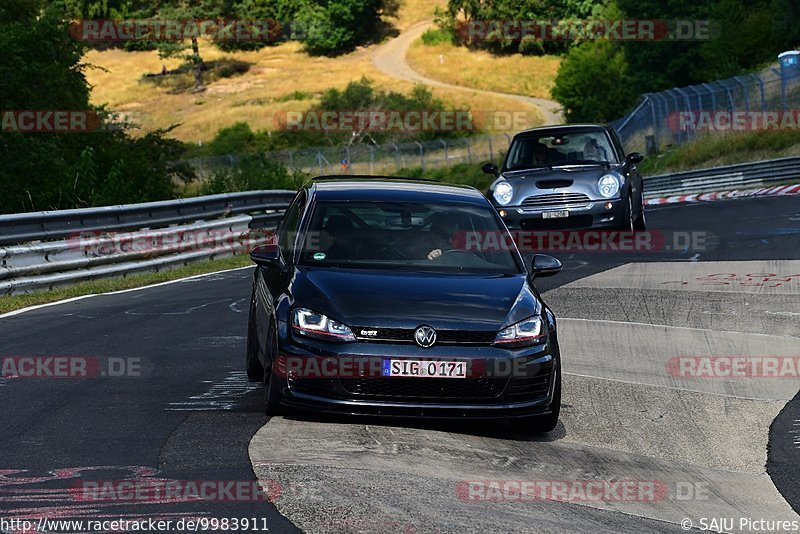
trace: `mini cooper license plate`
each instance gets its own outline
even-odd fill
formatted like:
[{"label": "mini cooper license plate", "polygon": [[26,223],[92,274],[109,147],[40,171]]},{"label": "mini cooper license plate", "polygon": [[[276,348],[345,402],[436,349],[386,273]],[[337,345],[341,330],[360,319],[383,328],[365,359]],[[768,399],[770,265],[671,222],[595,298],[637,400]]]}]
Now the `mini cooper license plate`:
[{"label": "mini cooper license plate", "polygon": [[448,361],[433,361],[385,359],[383,362],[383,376],[388,377],[407,377],[430,378],[466,378],[466,362]]},{"label": "mini cooper license plate", "polygon": [[544,219],[566,218],[569,217],[569,210],[560,210],[558,211],[547,211],[542,213],[543,220]]}]

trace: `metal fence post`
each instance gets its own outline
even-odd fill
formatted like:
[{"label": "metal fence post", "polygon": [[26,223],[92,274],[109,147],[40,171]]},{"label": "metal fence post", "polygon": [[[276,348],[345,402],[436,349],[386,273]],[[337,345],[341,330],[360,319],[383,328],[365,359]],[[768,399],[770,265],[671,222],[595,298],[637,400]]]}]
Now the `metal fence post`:
[{"label": "metal fence post", "polygon": [[395,149],[396,169],[398,171],[401,167],[401,159],[399,150],[399,146],[395,143],[391,144],[393,145]]},{"label": "metal fence post", "polygon": [[489,159],[490,161],[494,161],[493,152],[493,145],[491,135],[487,135],[489,150]]},{"label": "metal fence post", "polygon": [[767,108],[765,93],[764,82],[761,78],[757,73],[753,73],[751,76],[756,80],[759,86],[760,93],[761,107],[761,112],[765,112]]},{"label": "metal fence post", "polygon": [[448,146],[445,140],[444,139],[440,139],[440,141],[444,148],[445,165],[449,165],[449,161]]},{"label": "metal fence post", "polygon": [[374,174],[374,149],[372,145],[368,145],[368,146],[370,158],[369,163],[369,170],[370,174]]},{"label": "metal fence post", "polygon": [[749,113],[750,109],[749,96],[749,92],[748,87],[745,83],[740,77],[737,76],[733,78],[734,83],[737,83],[742,89],[744,100],[745,106],[745,110]]},{"label": "metal fence post", "polygon": [[[691,106],[689,98],[686,92],[681,88],[674,88],[678,93],[684,97],[687,112],[691,111]],[[690,135],[688,128],[685,134],[685,142],[689,141],[690,137],[694,137],[694,135]]]},{"label": "metal fence post", "polygon": [[419,147],[420,161],[420,162],[421,169],[424,173],[425,169],[424,150],[422,144],[418,142],[413,142]]},{"label": "metal fence post", "polygon": [[320,150],[317,150],[317,157],[320,174],[325,174],[323,168],[323,158],[322,154]]},{"label": "metal fence post", "polygon": [[504,133],[503,135],[507,138],[509,148],[511,146],[512,138],[508,133]]}]

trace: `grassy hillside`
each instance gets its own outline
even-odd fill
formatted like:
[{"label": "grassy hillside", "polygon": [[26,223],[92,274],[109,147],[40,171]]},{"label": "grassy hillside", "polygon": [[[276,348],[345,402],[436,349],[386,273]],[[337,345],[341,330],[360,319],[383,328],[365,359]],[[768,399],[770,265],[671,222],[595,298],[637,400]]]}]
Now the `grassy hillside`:
[{"label": "grassy hillside", "polygon": [[[180,124],[170,135],[186,142],[207,142],[221,129],[246,120],[254,130],[275,129],[277,117],[288,111],[304,111],[315,103],[323,91],[329,88],[344,88],[348,82],[368,77],[380,88],[407,93],[413,89],[413,84],[396,80],[383,74],[372,65],[371,58],[377,45],[362,47],[351,53],[336,58],[312,57],[303,52],[301,43],[289,42],[250,52],[225,53],[208,43],[201,43],[201,54],[206,62],[234,60],[249,67],[246,72],[212,80],[204,93],[194,94],[189,91],[191,75],[145,78],[145,74],[159,74],[164,66],[170,71],[180,67],[181,61],[160,59],[157,52],[91,51],[85,56],[85,62],[100,67],[87,71],[87,78],[93,87],[92,103],[107,105],[111,110],[129,112],[133,122],[141,124],[143,132]],[[465,92],[434,88],[432,92],[450,108],[479,110],[496,109],[515,109],[531,112],[532,127],[541,121],[538,111],[533,105],[526,108],[514,102]],[[434,7],[445,5],[443,0],[431,2],[409,0],[404,2],[397,18],[388,19],[399,31],[419,21],[432,18]]]},{"label": "grassy hillside", "polygon": [[524,56],[520,54],[513,54],[498,56],[482,50],[471,50],[465,47],[446,43],[426,44],[419,40],[410,48],[407,58],[413,68],[428,77],[452,84],[484,90],[543,98],[551,98],[550,93],[560,61],[558,56]]},{"label": "grassy hillside", "polygon": [[757,132],[742,134],[709,134],[692,143],[674,148],[654,157],[646,157],[640,166],[641,171],[646,175],[653,175],[684,170],[704,168],[792,156],[800,156],[800,135],[796,132]]}]

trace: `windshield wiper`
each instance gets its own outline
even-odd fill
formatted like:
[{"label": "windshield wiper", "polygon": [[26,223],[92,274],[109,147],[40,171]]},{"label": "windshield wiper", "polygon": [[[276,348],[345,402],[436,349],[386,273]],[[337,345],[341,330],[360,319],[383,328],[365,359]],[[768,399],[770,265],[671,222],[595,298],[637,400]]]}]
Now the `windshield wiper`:
[{"label": "windshield wiper", "polygon": [[563,167],[573,165],[601,165],[607,167],[611,165],[608,161],[586,160],[568,160],[564,162],[553,166],[556,167]]}]

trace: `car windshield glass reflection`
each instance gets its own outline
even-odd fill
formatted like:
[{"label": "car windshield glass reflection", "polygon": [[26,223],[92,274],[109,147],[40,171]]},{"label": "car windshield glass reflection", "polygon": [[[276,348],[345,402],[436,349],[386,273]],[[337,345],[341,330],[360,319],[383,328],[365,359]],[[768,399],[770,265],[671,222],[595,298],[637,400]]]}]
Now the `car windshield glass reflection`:
[{"label": "car windshield glass reflection", "polygon": [[591,132],[573,133],[556,136],[529,136],[517,138],[511,146],[504,170],[516,170],[574,164],[616,163],[616,158],[610,142],[604,132],[600,131]]},{"label": "car windshield glass reflection", "polygon": [[500,225],[491,209],[477,206],[457,204],[427,204],[400,202],[349,202],[321,201],[316,205],[304,242],[300,260],[301,265],[323,267],[344,267],[422,271],[436,271],[507,275],[522,273],[514,247],[509,245],[510,235]]}]

